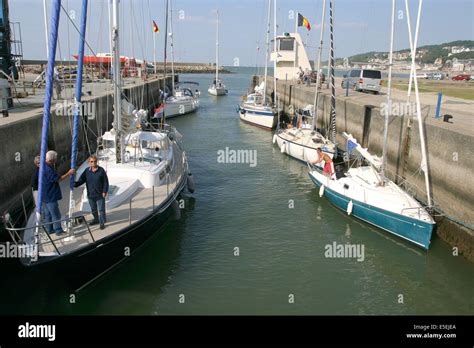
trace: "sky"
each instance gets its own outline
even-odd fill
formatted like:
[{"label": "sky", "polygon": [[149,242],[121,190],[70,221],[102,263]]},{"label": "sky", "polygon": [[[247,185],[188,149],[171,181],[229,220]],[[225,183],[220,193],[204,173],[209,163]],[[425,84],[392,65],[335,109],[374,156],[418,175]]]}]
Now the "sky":
[{"label": "sky", "polygon": [[[215,10],[219,10],[219,65],[264,66],[268,0],[171,0],[175,62],[215,62],[216,18]],[[389,45],[391,6],[391,0],[334,0],[334,24],[335,56],[341,58],[370,51],[388,51]],[[165,0],[121,0],[120,10],[121,42],[121,54],[153,62],[155,52],[157,61],[163,61],[165,26]],[[418,45],[436,44],[457,40],[474,40],[474,0],[424,0],[422,9]],[[9,0],[10,20],[21,24],[24,59],[46,59],[46,47],[43,0]],[[320,35],[323,0],[277,0],[277,33],[294,32],[296,12],[303,14],[309,21],[312,27],[310,31],[303,27],[298,29],[305,43],[309,59],[315,59]],[[86,54],[109,52],[108,0],[89,0],[88,21],[86,39],[92,51],[88,48]],[[62,10],[56,60],[67,60],[77,53],[78,33]],[[409,40],[404,0],[396,0],[396,13],[394,50],[409,48]],[[81,13],[81,0],[62,0],[62,4],[78,27]],[[328,56],[329,40],[329,0],[327,0],[325,32],[323,55]],[[408,0],[412,27],[415,28],[418,0]],[[160,33],[152,34],[152,19],[160,28]],[[50,15],[52,0],[46,0],[48,19]],[[271,25],[273,36],[273,21]]]}]

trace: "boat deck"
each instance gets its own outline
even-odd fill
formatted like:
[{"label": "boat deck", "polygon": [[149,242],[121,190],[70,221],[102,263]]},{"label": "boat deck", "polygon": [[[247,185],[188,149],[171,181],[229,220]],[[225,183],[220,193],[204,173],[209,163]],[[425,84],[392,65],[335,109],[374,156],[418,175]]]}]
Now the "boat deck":
[{"label": "boat deck", "polygon": [[[130,200],[112,209],[106,209],[106,215],[107,221],[105,225],[105,229],[101,230],[98,225],[88,226],[82,222],[73,227],[71,233],[60,236],[53,234],[47,235],[43,229],[40,233],[40,246],[39,248],[40,256],[49,256],[68,253],[88,244],[105,238],[144,218],[163,203],[169,195],[174,190],[181,180],[181,175],[177,178],[171,177],[169,185],[163,185],[152,188],[144,188],[137,190]],[[63,198],[60,202],[60,211],[64,217],[68,211],[69,193],[69,180],[65,180],[60,183]],[[92,214],[80,210],[80,201],[82,196],[83,188],[74,190],[75,203],[74,216],[78,216],[85,215],[87,222],[92,221]],[[34,214],[31,214],[29,221],[28,226],[34,226]],[[27,228],[26,233],[33,237],[34,228]]]}]

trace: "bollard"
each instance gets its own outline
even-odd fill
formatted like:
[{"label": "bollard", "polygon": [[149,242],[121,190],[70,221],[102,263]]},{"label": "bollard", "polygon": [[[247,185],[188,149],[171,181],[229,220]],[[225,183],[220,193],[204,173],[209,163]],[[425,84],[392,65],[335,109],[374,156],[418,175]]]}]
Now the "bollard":
[{"label": "bollard", "polygon": [[346,97],[349,96],[349,79],[346,79]]},{"label": "bollard", "polygon": [[438,95],[438,99],[437,103],[436,110],[435,118],[439,118],[440,116],[440,109],[442,96],[442,92],[439,92]]}]

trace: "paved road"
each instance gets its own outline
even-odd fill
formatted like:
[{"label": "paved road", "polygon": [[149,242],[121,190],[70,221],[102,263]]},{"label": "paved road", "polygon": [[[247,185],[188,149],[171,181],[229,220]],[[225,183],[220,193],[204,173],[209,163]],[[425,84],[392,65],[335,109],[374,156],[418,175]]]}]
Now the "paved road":
[{"label": "paved road", "polygon": [[[422,115],[427,116],[426,122],[434,124],[441,124],[462,133],[474,134],[474,101],[447,96],[443,96],[440,115],[448,114],[453,115],[452,124],[448,124],[439,119],[434,119],[437,101],[437,93],[428,92],[424,92],[420,94],[420,101],[422,109]],[[356,100],[361,103],[379,106],[386,102],[386,94],[387,90],[384,86],[378,96],[371,93],[361,92],[357,92],[353,90],[349,90],[349,99]],[[396,89],[392,89],[392,101],[407,102],[407,92]],[[335,81],[337,97],[345,98],[345,89],[341,88],[341,84],[342,78],[336,78]],[[326,94],[331,92],[327,88],[323,87],[322,92]],[[415,96],[413,92],[410,101],[415,103]],[[302,88],[310,88],[314,89],[314,85]]]}]

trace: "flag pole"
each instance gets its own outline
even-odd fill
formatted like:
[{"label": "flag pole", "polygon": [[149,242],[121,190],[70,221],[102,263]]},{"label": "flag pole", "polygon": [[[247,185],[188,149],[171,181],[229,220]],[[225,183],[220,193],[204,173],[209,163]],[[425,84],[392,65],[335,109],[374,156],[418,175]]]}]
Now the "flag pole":
[{"label": "flag pole", "polygon": [[299,13],[297,10],[296,14],[295,23],[295,33],[297,33],[298,29],[298,21],[299,17]]},{"label": "flag pole", "polygon": [[[296,13],[295,24],[295,33],[299,32],[298,31],[299,14],[298,10]],[[296,51],[297,53],[296,46],[297,42],[295,40],[294,43],[294,48],[295,52],[294,61],[294,68],[296,68]]]},{"label": "flag pole", "polygon": [[155,76],[157,74],[156,59],[156,32],[153,32],[153,51],[154,67],[154,72]]}]

